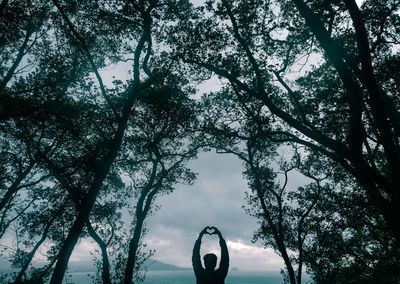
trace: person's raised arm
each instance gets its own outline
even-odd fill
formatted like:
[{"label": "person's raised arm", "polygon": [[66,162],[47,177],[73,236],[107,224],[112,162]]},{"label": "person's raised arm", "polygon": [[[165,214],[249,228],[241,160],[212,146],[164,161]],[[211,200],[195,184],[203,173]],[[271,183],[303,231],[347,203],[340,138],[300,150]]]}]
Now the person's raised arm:
[{"label": "person's raised arm", "polygon": [[229,267],[229,255],[227,246],[225,241],[221,233],[216,227],[211,227],[214,229],[214,233],[218,235],[221,249],[221,258],[219,268],[219,270],[224,277],[227,275]]},{"label": "person's raised arm", "polygon": [[201,240],[202,236],[206,233],[207,227],[200,232],[200,233],[194,245],[192,256],[192,265],[195,273],[197,276],[197,273],[203,269],[201,262],[200,253]]}]

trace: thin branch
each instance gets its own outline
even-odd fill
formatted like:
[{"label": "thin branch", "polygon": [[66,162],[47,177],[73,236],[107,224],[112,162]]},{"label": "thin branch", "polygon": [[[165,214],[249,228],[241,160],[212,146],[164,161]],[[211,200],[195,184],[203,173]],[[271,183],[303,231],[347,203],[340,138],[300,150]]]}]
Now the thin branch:
[{"label": "thin branch", "polygon": [[240,35],[238,25],[235,18],[233,14],[230,6],[227,0],[222,0],[222,2],[226,9],[231,22],[233,27],[234,35],[241,45],[245,52],[251,64],[256,75],[257,81],[258,91],[262,93],[263,91],[264,93],[264,86],[262,76],[257,62],[244,38]]},{"label": "thin branch", "polygon": [[94,72],[99,84],[101,92],[108,105],[109,105],[114,114],[115,118],[119,121],[120,117],[107,93],[104,86],[103,81],[98,71],[88,47],[84,38],[78,33],[73,24],[65,13],[60,5],[57,0],[52,0],[52,1],[59,11],[65,21],[74,35],[75,37],[80,43],[85,52],[93,71]]},{"label": "thin branch", "polygon": [[345,157],[349,157],[349,152],[347,148],[341,143],[327,136],[323,133],[315,129],[312,129],[300,121],[296,119],[291,115],[275,105],[265,93],[260,93],[253,90],[248,86],[244,83],[239,80],[229,72],[214,65],[207,63],[191,59],[185,59],[181,59],[186,63],[195,64],[211,71],[218,75],[223,77],[229,80],[233,84],[239,87],[241,90],[246,92],[256,98],[260,99],[269,109],[272,113],[276,115],[291,126],[305,135],[317,142],[341,155]]},{"label": "thin branch", "polygon": [[323,24],[303,0],[293,0],[302,17],[305,19],[307,24],[317,39],[337,71],[340,78],[345,89],[348,94],[348,102],[350,109],[350,127],[348,137],[350,148],[350,154],[356,162],[360,161],[362,158],[361,152],[362,148],[363,137],[365,133],[362,122],[362,102],[363,96],[362,91],[359,85],[355,80],[350,67],[345,62],[342,50],[330,36]]},{"label": "thin branch", "polygon": [[273,71],[274,74],[278,80],[278,81],[286,90],[289,95],[289,97],[292,101],[294,103],[295,107],[298,111],[300,113],[300,117],[301,117],[304,124],[313,129],[315,129],[312,125],[311,126],[307,120],[305,113],[297,97],[295,92],[289,87],[283,79],[280,74],[280,70],[278,71]]},{"label": "thin branch", "polygon": [[[1,239],[6,231],[10,224],[21,216],[33,203],[34,202],[36,201],[36,197],[34,197],[28,204],[27,206],[26,206],[20,211],[4,225],[2,226],[0,226],[1,231],[0,232],[0,239]],[[2,222],[0,224],[4,222],[4,220],[2,220]]]},{"label": "thin branch", "polygon": [[4,78],[0,81],[0,95],[2,94],[7,84],[11,79],[13,77],[16,70],[22,60],[22,59],[26,53],[26,49],[31,35],[32,35],[33,31],[31,27],[29,27],[30,23],[29,22],[25,35],[24,40],[21,46],[18,50],[18,53],[16,58],[14,62]]}]

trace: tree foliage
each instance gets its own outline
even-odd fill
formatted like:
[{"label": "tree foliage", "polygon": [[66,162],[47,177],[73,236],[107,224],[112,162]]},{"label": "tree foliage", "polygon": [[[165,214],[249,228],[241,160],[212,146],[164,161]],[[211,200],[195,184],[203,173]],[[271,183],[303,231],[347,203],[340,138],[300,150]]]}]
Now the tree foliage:
[{"label": "tree foliage", "polygon": [[[106,284],[116,280],[128,283],[139,276],[140,264],[148,255],[144,239],[146,217],[155,212],[157,196],[171,193],[177,183],[193,183],[195,176],[186,165],[201,147],[213,147],[219,152],[234,154],[243,161],[243,173],[248,182],[248,212],[259,219],[260,225],[254,236],[266,246],[272,246],[284,259],[288,281],[300,284],[304,265],[317,283],[342,283],[373,282],[377,279],[389,283],[398,280],[400,225],[400,164],[399,43],[400,5],[398,1],[365,0],[360,6],[353,0],[227,0],[198,2],[165,0],[93,0],[77,1],[1,0],[0,6],[0,239],[13,241],[12,253],[4,254],[12,259],[15,274],[7,276],[9,281],[39,283],[51,277],[50,283],[61,283],[73,248],[83,238],[92,237],[100,248],[99,279]],[[195,85],[215,76],[221,80],[223,88],[203,97],[201,103],[192,101]],[[46,245],[47,266],[33,269],[30,264],[37,251]],[[306,177],[310,183],[293,188],[286,186],[293,171]],[[119,70],[121,66],[129,66],[126,74],[116,74],[110,79],[109,70]],[[130,222],[124,222],[123,208],[129,208]],[[276,153],[283,150],[287,151],[283,158]]]},{"label": "tree foliage", "polygon": [[[325,174],[331,184],[326,196],[328,200],[335,197],[335,187],[343,191],[355,191],[347,197],[349,202],[340,203],[344,208],[332,207],[335,216],[355,223],[352,216],[343,216],[341,212],[345,208],[363,208],[374,221],[365,222],[375,225],[379,223],[380,230],[390,235],[391,242],[398,243],[399,237],[398,194],[399,184],[397,173],[400,165],[398,128],[399,120],[397,72],[387,77],[380,75],[391,69],[398,56],[399,30],[397,30],[399,3],[395,1],[365,1],[360,8],[355,1],[222,1],[208,1],[192,10],[175,25],[171,26],[168,39],[176,54],[191,72],[196,72],[198,81],[214,75],[233,91],[220,93],[224,101],[238,101],[238,94],[262,105],[264,114],[269,119],[259,120],[258,130],[264,131],[265,139],[304,146],[301,160],[314,156],[330,165],[329,172],[312,164],[307,166],[319,175]],[[343,262],[344,254],[343,250],[334,261],[341,267],[355,267],[353,254],[348,262]],[[225,136],[236,135],[237,131],[230,129],[236,125],[231,120],[228,127],[222,127]],[[360,204],[350,202],[359,196],[358,190],[362,190],[367,200]],[[269,225],[262,229],[270,243],[275,241]],[[374,265],[365,263],[361,265],[366,279],[368,267],[373,271]],[[340,238],[346,238],[346,234],[337,229],[332,231]],[[373,235],[373,228],[367,225],[365,237]],[[384,246],[383,240],[375,235],[377,247]],[[260,144],[256,151],[265,151],[266,145]],[[249,176],[250,187],[254,188],[254,177]],[[231,140],[224,138],[220,143],[230,145]],[[234,121],[240,125],[244,120],[238,116]],[[260,171],[268,177],[268,169],[264,168]],[[334,281],[340,281],[329,277],[321,281]],[[299,195],[300,200],[313,198]],[[389,257],[395,264],[399,261],[394,257]],[[243,122],[244,130],[252,129]],[[311,162],[320,165],[319,161],[312,158]],[[368,244],[360,244],[368,252]],[[229,108],[233,115],[237,107]],[[268,157],[262,161],[268,165]],[[255,200],[252,204],[263,204]],[[265,188],[274,188],[269,184]],[[229,151],[235,152],[241,148]],[[370,13],[376,9],[377,13]]]},{"label": "tree foliage", "polygon": [[[398,235],[398,187],[399,148],[397,91],[390,87],[397,80],[379,75],[384,69],[389,68],[397,56],[398,33],[392,24],[398,21],[399,4],[395,1],[366,1],[360,9],[354,1],[279,1],[225,1],[208,1],[170,29],[170,42],[176,47],[175,51],[182,60],[195,68],[199,67],[224,79],[235,88],[262,102],[285,129],[280,138],[304,145],[329,157],[353,176],[383,213],[394,234]],[[386,11],[385,15],[365,12],[375,8]]]},{"label": "tree foliage", "polygon": [[[182,79],[168,71],[169,59],[160,64],[157,52],[153,52],[153,34],[159,30],[157,21],[167,2],[149,1],[55,1],[38,1],[2,1],[1,11],[5,16],[1,18],[1,27],[6,31],[2,40],[2,74],[0,103],[2,111],[2,150],[6,155],[0,162],[5,171],[1,181],[7,189],[2,197],[2,232],[7,230],[13,222],[22,229],[15,232],[18,238],[28,237],[30,241],[19,244],[12,259],[20,270],[14,281],[41,281],[35,273],[28,273],[27,269],[37,249],[46,241],[52,244],[48,254],[51,283],[61,283],[71,254],[77,242],[88,234],[100,245],[102,256],[102,281],[111,283],[109,251],[114,247],[113,257],[118,255],[117,241],[127,241],[129,254],[124,250],[119,267],[126,284],[133,282],[133,269],[138,270],[145,252],[140,252],[138,247],[144,247],[142,236],[145,218],[154,206],[154,199],[161,194],[171,192],[177,182],[192,182],[195,176],[183,165],[196,155],[197,149],[191,142],[190,128],[194,127],[196,108],[182,85]],[[106,86],[100,69],[124,61],[133,61],[132,70],[124,81],[117,79]],[[134,207],[132,228],[121,229],[121,210],[127,206]],[[132,179],[129,185],[121,179],[128,176]],[[58,221],[64,221],[61,227]]]}]

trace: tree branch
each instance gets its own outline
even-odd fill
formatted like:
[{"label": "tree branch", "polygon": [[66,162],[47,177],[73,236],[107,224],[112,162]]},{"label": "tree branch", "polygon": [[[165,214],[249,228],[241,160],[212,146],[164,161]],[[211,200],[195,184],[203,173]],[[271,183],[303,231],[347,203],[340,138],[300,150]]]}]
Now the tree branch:
[{"label": "tree branch", "polygon": [[8,82],[10,81],[14,74],[22,59],[26,53],[26,49],[29,41],[29,39],[33,32],[32,28],[30,27],[31,23],[28,23],[28,27],[27,27],[23,43],[22,44],[18,50],[18,54],[11,67],[4,78],[0,81],[0,95],[6,92],[3,92]]},{"label": "tree branch", "polygon": [[57,0],[52,0],[52,1],[59,11],[62,16],[62,17],[69,27],[71,31],[75,37],[80,43],[85,52],[91,66],[93,72],[94,72],[99,84],[102,95],[111,109],[114,114],[115,117],[118,121],[120,118],[120,116],[114,106],[105,89],[102,78],[101,77],[94,62],[93,58],[86,43],[85,39],[78,33],[73,24],[65,13],[60,5]]}]

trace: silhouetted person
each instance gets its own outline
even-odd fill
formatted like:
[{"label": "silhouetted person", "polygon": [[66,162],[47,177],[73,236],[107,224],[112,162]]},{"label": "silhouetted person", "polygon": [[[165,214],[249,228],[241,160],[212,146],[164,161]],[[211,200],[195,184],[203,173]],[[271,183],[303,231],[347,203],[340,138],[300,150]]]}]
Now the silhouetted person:
[{"label": "silhouetted person", "polygon": [[[206,227],[201,231],[197,240],[196,241],[193,249],[192,262],[197,284],[223,284],[228,272],[229,264],[229,256],[227,246],[225,241],[222,236],[220,231],[215,227]],[[204,234],[217,234],[219,237],[219,241],[221,249],[221,260],[219,266],[219,268],[215,270],[217,262],[217,256],[211,253],[207,254],[203,257],[204,261],[205,268],[204,269],[201,263],[200,254],[201,239]]]}]

